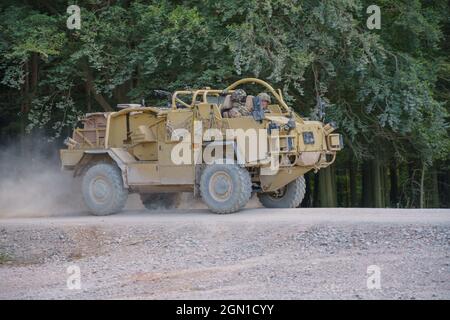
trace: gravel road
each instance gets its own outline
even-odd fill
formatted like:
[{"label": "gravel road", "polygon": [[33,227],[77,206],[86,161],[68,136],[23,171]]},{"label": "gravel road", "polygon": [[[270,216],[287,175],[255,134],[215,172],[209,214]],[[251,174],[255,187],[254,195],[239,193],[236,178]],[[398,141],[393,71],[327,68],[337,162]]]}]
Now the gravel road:
[{"label": "gravel road", "polygon": [[[362,209],[290,209],[276,210],[252,208],[232,215],[215,215],[204,209],[177,210],[162,212],[131,210],[110,217],[93,217],[81,212],[61,217],[19,218],[0,219],[0,299],[242,299],[450,299],[450,210]],[[67,286],[69,265],[80,269],[81,288],[69,290]],[[368,267],[374,265],[380,269],[380,289],[367,288]]]}]

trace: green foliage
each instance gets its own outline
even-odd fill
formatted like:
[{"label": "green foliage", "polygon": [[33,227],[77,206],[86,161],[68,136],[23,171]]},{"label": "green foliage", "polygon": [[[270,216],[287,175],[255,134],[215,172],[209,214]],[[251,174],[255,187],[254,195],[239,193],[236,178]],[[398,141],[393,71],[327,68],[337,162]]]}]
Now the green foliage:
[{"label": "green foliage", "polygon": [[[367,30],[366,25],[366,7],[373,3],[364,0],[296,1],[285,0],[179,1],[77,1],[81,9],[81,30],[67,30],[67,1],[46,1],[36,5],[26,1],[6,1],[0,5],[0,76],[4,114],[24,122],[29,131],[42,126],[55,137],[75,124],[78,116],[84,112],[100,110],[126,101],[139,102],[144,96],[149,102],[152,89],[163,88],[170,90],[206,86],[223,86],[239,78],[249,76],[266,79],[283,90],[287,101],[304,116],[321,118],[321,108],[325,107],[325,121],[336,121],[345,137],[349,152],[358,159],[380,158],[418,161],[430,165],[437,159],[446,159],[449,153],[448,114],[448,87],[450,64],[448,50],[443,50],[448,23],[448,4],[443,0],[378,1],[382,14],[382,30]],[[4,126],[3,134],[16,129]]]},{"label": "green foliage", "polygon": [[8,263],[12,261],[14,260],[7,254],[2,252],[0,252],[0,253],[0,265]]}]

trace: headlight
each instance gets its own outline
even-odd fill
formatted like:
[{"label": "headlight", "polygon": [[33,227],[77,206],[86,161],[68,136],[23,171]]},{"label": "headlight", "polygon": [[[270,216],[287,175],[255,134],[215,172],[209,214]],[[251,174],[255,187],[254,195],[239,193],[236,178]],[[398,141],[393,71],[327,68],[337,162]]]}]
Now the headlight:
[{"label": "headlight", "polygon": [[343,136],[339,134],[331,134],[327,137],[328,141],[328,146],[329,150],[333,151],[337,151],[343,149]]}]

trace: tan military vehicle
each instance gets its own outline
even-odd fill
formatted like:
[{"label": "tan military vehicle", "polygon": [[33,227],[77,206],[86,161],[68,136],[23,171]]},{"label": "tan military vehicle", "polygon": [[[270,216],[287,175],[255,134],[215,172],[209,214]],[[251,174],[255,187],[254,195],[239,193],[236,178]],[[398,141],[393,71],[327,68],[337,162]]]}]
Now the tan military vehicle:
[{"label": "tan military vehicle", "polygon": [[[171,99],[171,107],[163,108],[138,105],[119,105],[122,109],[116,112],[87,114],[83,120],[83,126],[74,130],[72,137],[66,139],[67,148],[60,151],[63,170],[73,170],[73,176],[82,176],[82,194],[88,208],[96,215],[107,215],[120,211],[124,206],[129,193],[139,193],[146,208],[168,208],[173,205],[181,192],[192,192],[200,197],[210,210],[216,213],[230,213],[238,211],[246,205],[253,192],[257,194],[262,205],[271,208],[291,208],[299,206],[305,194],[305,182],[303,176],[306,172],[327,167],[335,160],[336,154],[342,147],[342,136],[332,133],[335,129],[333,125],[303,119],[289,108],[283,99],[281,90],[275,90],[264,81],[252,78],[237,81],[225,89],[203,89],[173,92]],[[242,84],[262,86],[262,90],[272,95],[272,103],[263,109],[257,96],[247,96],[245,102],[253,110],[252,115],[226,119],[221,113],[230,103],[230,95]]]}]

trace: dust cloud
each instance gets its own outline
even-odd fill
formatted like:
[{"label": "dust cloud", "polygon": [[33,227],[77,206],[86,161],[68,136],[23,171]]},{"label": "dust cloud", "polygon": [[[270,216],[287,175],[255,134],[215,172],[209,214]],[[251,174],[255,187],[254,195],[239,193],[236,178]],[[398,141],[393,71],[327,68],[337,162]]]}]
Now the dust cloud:
[{"label": "dust cloud", "polygon": [[[81,192],[81,178],[74,178],[71,171],[62,171],[59,156],[59,149],[64,147],[61,142],[51,142],[45,137],[34,136],[24,138],[8,145],[0,146],[0,218],[10,218],[82,215],[89,214],[83,200]],[[205,204],[197,197],[190,193],[183,193],[176,208],[181,210],[198,209],[206,209]],[[145,210],[138,194],[130,194],[124,210]],[[258,200],[254,197],[246,207],[260,207]]]},{"label": "dust cloud", "polygon": [[64,215],[75,212],[86,211],[78,188],[79,182],[71,176],[71,172],[61,172],[58,151],[61,146],[54,142],[48,142],[48,138],[38,137],[27,137],[0,148],[0,218],[11,217],[23,217]]}]

